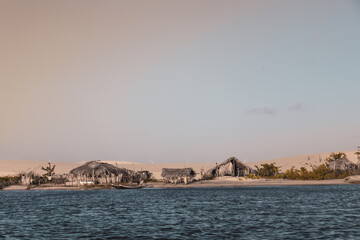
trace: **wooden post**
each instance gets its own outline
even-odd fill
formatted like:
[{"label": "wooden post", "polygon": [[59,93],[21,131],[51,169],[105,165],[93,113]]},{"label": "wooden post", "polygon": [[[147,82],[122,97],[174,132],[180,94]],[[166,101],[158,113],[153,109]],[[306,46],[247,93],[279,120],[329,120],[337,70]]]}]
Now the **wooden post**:
[{"label": "wooden post", "polygon": [[216,177],[219,177],[219,170],[218,163],[216,163]]},{"label": "wooden post", "polygon": [[204,172],[203,166],[200,171],[201,171],[201,180],[200,178],[201,182],[202,184],[203,174],[203,170]]},{"label": "wooden post", "polygon": [[232,169],[233,167],[232,172],[232,177],[235,177],[235,172],[236,168],[235,164],[235,160],[232,160],[232,165],[233,163]]}]

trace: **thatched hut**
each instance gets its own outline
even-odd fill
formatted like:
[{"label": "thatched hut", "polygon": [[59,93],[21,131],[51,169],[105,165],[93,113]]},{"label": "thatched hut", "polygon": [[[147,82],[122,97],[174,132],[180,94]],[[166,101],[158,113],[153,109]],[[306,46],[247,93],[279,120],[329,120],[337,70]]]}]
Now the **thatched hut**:
[{"label": "thatched hut", "polygon": [[172,183],[179,183],[183,182],[186,184],[192,181],[196,175],[195,171],[191,168],[164,168],[163,167],[161,176],[163,177],[165,181]]},{"label": "thatched hut", "polygon": [[329,168],[336,170],[348,171],[349,170],[356,171],[358,168],[357,164],[356,164],[349,160],[345,158],[340,158],[342,159],[329,160],[328,164]]},{"label": "thatched hut", "polygon": [[130,178],[134,175],[133,171],[123,168],[119,168],[115,166],[110,164],[97,161],[92,161],[87,163],[72,170],[71,170],[66,179],[73,185],[96,184],[104,184],[117,183],[121,183],[125,181],[130,181]]},{"label": "thatched hut", "polygon": [[57,184],[65,184],[67,176],[65,175],[67,174],[58,174],[52,175],[50,179],[49,178],[48,176],[42,176],[33,172],[34,171],[31,171],[26,173],[24,172],[20,174],[20,181],[19,181],[21,185],[37,185],[46,183]]},{"label": "thatched hut", "polygon": [[139,181],[146,181],[151,179],[152,175],[153,174],[148,171],[138,171],[136,172],[134,177]]},{"label": "thatched hut", "polygon": [[29,172],[27,173],[21,173],[20,178],[20,184],[23,185],[28,185],[32,184],[33,180],[33,179],[35,175],[33,172]]},{"label": "thatched hut", "polygon": [[41,176],[32,171],[28,171],[30,172],[22,172],[20,175],[20,184],[23,185],[38,185],[41,181]]},{"label": "thatched hut", "polygon": [[248,166],[247,165],[236,158],[232,157],[220,164],[216,164],[216,166],[210,169],[206,172],[205,176],[210,177],[211,177],[231,176],[235,177],[246,176],[252,173],[257,174],[256,170],[255,170]]}]

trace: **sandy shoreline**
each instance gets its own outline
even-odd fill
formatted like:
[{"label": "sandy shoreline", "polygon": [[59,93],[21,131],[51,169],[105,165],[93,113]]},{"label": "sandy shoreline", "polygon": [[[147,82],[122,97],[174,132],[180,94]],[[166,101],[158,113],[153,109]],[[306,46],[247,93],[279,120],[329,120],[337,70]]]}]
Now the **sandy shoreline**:
[{"label": "sandy shoreline", "polygon": [[[295,180],[273,179],[258,179],[256,180],[235,181],[229,180],[208,180],[200,182],[201,181],[194,182],[190,184],[167,184],[159,182],[153,183],[149,183],[145,184],[143,189],[159,188],[166,189],[191,188],[222,188],[245,187],[255,187],[278,186],[298,186],[321,185],[344,185],[351,184],[344,179],[322,180]],[[32,191],[37,190],[102,190],[115,189],[113,188],[98,186],[94,187],[88,186],[60,186],[39,186],[27,189],[27,186],[13,185],[4,188],[3,191],[22,191],[27,190]]]},{"label": "sandy shoreline", "polygon": [[185,185],[186,184],[171,184],[155,183],[151,185],[152,187],[165,188],[211,188],[236,187],[240,187],[263,186],[290,186],[313,185],[343,185],[350,184],[343,179],[323,180],[295,180],[273,179],[260,179],[258,180],[235,181],[217,180],[209,180],[201,182],[200,181]]}]

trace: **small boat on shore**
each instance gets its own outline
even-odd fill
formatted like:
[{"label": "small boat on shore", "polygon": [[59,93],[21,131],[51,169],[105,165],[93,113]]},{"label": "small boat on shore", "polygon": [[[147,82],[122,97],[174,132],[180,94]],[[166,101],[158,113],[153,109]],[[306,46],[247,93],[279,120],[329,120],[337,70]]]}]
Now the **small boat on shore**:
[{"label": "small boat on shore", "polygon": [[118,185],[112,185],[112,187],[114,187],[116,189],[140,189],[144,187],[145,186],[140,185],[132,186]]}]

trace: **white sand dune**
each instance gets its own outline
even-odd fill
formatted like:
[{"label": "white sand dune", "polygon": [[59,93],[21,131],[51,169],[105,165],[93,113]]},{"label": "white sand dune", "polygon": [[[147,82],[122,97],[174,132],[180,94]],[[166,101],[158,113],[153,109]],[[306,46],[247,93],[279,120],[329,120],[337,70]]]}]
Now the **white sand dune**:
[{"label": "white sand dune", "polygon": [[[132,165],[136,165],[140,163],[135,162],[121,161],[105,160],[96,160],[94,161],[99,161],[115,165],[118,164]],[[80,161],[82,162],[77,162],[75,163],[83,164],[87,162],[90,162],[88,161]]]},{"label": "white sand dune", "polygon": [[[0,176],[16,175],[25,172],[33,171],[40,174],[44,173],[44,171],[40,169],[42,168],[40,167],[45,167],[49,164],[48,163],[47,161],[42,161],[22,160],[0,160]],[[80,163],[58,162],[51,162],[51,163],[56,165],[55,170],[56,174],[60,174],[67,173],[74,168],[81,165]]]},{"label": "white sand dune", "polygon": [[[255,168],[255,166],[259,166],[260,168],[260,164],[269,163],[275,163],[276,165],[281,167],[280,169],[281,171],[285,171],[294,167],[298,169],[302,167],[304,167],[310,170],[313,167],[315,167],[325,163],[326,158],[332,153],[330,152],[327,153],[313,154],[298,156],[289,157],[267,160],[263,161],[251,162],[246,163],[251,167]],[[354,151],[341,151],[346,154],[348,159],[353,162],[357,164],[357,157],[354,153],[356,152]]]},{"label": "white sand dune", "polygon": [[[123,168],[125,168],[136,171],[146,170],[152,172],[155,178],[160,179],[161,177],[161,172],[162,168],[179,168],[190,167],[194,169],[196,173],[200,174],[201,168],[205,171],[215,166],[215,163],[165,163],[149,164],[132,162],[116,161],[103,161],[117,166]],[[281,167],[281,171],[285,171],[293,167],[299,169],[302,167],[310,168],[323,164],[330,153],[322,153],[320,154],[313,154],[298,156],[275,159],[253,162],[247,162],[248,166],[255,168],[256,165],[259,166],[264,163],[271,163],[275,162],[276,165]],[[40,174],[45,172],[40,168],[43,166],[47,166],[48,162],[44,161],[18,160],[0,160],[0,176],[6,176],[20,174],[18,173],[33,171]],[[71,170],[81,165],[86,162],[69,163],[71,162],[51,162],[56,165],[55,170],[56,174],[66,174]],[[357,157],[354,151],[344,151],[349,159],[355,163],[357,163]],[[221,163],[221,160],[217,161]]]}]

